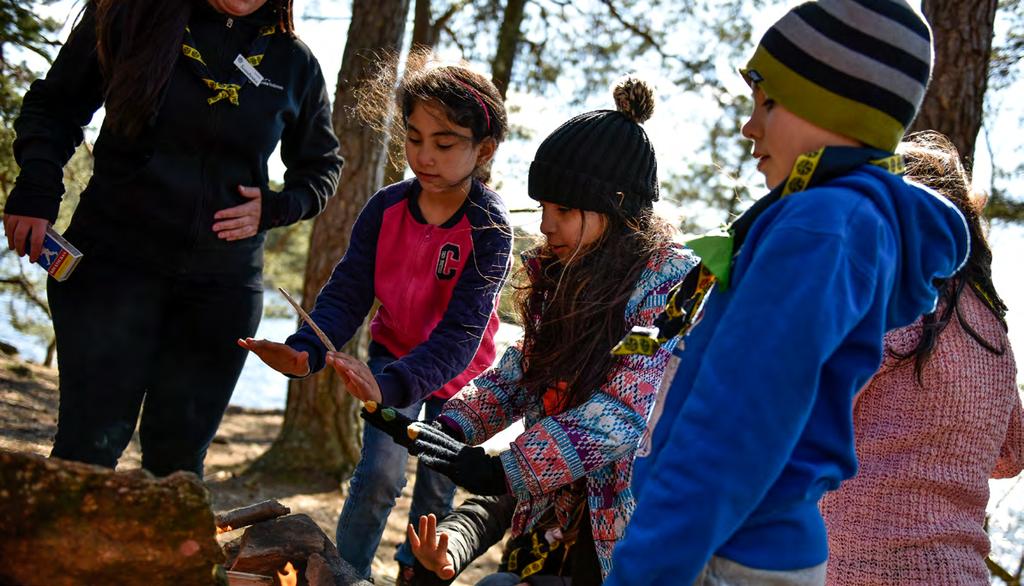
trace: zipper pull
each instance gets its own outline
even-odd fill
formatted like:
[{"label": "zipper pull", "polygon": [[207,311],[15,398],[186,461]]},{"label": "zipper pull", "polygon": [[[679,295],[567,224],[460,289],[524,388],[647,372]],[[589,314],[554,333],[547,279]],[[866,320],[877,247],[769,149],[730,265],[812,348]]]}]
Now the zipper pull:
[{"label": "zipper pull", "polygon": [[232,28],[234,22],[232,17],[227,17],[226,23],[225,24],[227,28]]}]

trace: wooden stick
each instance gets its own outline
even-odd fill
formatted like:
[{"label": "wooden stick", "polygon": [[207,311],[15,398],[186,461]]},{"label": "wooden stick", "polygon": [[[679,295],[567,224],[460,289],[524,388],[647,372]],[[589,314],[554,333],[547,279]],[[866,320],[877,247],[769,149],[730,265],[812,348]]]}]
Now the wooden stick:
[{"label": "wooden stick", "polygon": [[303,320],[314,332],[329,352],[336,352],[336,349],[324,332],[317,326],[311,318],[284,288],[279,287],[278,290],[288,301]]},{"label": "wooden stick", "polygon": [[249,573],[238,572],[229,570],[226,572],[229,586],[248,586],[271,585],[275,583],[273,577]]},{"label": "wooden stick", "polygon": [[272,585],[275,583],[273,577],[228,570],[226,573],[229,586],[249,586]]},{"label": "wooden stick", "polygon": [[273,519],[290,513],[290,509],[275,500],[267,500],[256,504],[232,510],[216,516],[215,523],[218,528],[218,534],[254,524],[259,522]]}]

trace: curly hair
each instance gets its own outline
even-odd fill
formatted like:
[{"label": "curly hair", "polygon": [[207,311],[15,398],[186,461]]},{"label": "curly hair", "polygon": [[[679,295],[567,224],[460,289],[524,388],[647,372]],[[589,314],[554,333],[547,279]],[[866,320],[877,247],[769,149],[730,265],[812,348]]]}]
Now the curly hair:
[{"label": "curly hair", "polygon": [[[404,149],[394,137],[403,136],[407,129],[408,119],[417,104],[426,103],[440,108],[452,123],[470,129],[475,145],[489,138],[499,144],[504,140],[508,131],[507,113],[500,93],[491,80],[470,68],[467,64],[448,64],[438,61],[430,50],[420,48],[411,52],[406,62],[404,73],[400,79],[396,79],[399,57],[395,52],[389,52],[376,56],[372,74],[355,89],[357,105],[354,110],[360,119],[386,137],[390,136],[389,159],[396,168],[404,168]],[[475,169],[471,175],[486,182],[490,173],[486,164]]]}]

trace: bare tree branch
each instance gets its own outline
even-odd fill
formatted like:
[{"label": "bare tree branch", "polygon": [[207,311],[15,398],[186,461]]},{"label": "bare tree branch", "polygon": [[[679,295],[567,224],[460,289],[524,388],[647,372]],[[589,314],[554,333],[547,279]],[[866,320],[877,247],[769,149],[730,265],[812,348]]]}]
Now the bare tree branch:
[{"label": "bare tree branch", "polygon": [[615,6],[613,0],[601,0],[601,2],[608,10],[611,16],[620,24],[635,35],[643,39],[647,46],[655,51],[665,59],[675,58],[664,52],[661,46],[662,43],[655,39],[650,31],[642,28],[635,23],[627,21],[621,14]]},{"label": "bare tree branch", "polygon": [[[985,560],[985,563],[992,575],[1000,579],[1008,586],[1020,586],[1020,572],[1015,576],[1005,569],[989,555]],[[1024,563],[1024,557],[1022,557],[1022,563]]]},{"label": "bare tree branch", "polygon": [[23,273],[15,277],[0,278],[0,284],[16,285],[28,299],[36,306],[45,313],[48,318],[52,317],[48,306],[37,293],[35,288]]}]

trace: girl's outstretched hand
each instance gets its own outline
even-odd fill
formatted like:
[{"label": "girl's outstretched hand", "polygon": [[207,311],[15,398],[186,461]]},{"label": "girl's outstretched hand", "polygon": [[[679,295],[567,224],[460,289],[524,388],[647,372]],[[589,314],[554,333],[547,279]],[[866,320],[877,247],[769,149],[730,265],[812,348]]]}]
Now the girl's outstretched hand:
[{"label": "girl's outstretched hand", "polygon": [[296,376],[307,376],[310,372],[310,367],[308,361],[308,353],[304,351],[299,352],[287,345],[267,340],[257,340],[253,338],[237,339],[238,345],[256,354],[262,361],[275,370],[284,374]]},{"label": "girl's outstretched hand", "polygon": [[428,515],[420,517],[418,534],[411,522],[407,528],[408,540],[413,553],[419,562],[427,569],[434,572],[440,579],[449,580],[455,576],[454,561],[447,555],[448,533],[442,533],[438,538],[436,530],[437,519],[433,513]]},{"label": "girl's outstretched hand", "polygon": [[350,394],[362,401],[373,401],[380,403],[383,398],[378,384],[374,376],[366,364],[351,356],[342,352],[327,352],[326,363],[332,366],[342,378]]}]

